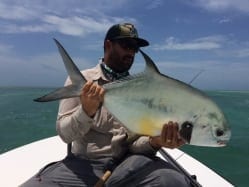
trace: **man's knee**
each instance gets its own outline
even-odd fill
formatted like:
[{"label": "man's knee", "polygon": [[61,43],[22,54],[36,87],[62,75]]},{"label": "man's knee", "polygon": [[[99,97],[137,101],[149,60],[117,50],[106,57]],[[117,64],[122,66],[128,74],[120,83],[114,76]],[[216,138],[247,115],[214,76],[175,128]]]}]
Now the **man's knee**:
[{"label": "man's knee", "polygon": [[157,186],[168,187],[189,187],[190,185],[188,180],[185,176],[178,172],[172,169],[158,169],[151,173],[149,177],[151,177],[155,179],[156,180],[155,182],[159,185]]}]

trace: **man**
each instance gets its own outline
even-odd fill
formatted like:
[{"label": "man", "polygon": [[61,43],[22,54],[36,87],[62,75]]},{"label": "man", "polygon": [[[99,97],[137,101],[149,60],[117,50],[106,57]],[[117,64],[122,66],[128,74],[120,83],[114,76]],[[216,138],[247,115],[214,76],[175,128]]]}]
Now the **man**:
[{"label": "man", "polygon": [[[104,57],[96,67],[81,72],[88,81],[83,87],[81,96],[77,98],[64,99],[60,103],[56,128],[58,133],[64,142],[73,144],[71,152],[64,160],[50,164],[44,168],[35,176],[22,186],[94,186],[104,174],[108,170],[114,170],[105,183],[106,186],[189,186],[187,179],[182,175],[176,171],[168,164],[155,156],[157,150],[162,147],[175,148],[179,147],[185,143],[178,134],[178,125],[172,122],[169,122],[163,126],[161,135],[157,137],[139,136],[130,132],[101,105],[105,91],[100,85],[128,76],[136,54],[140,47],[144,47],[149,45],[148,41],[138,37],[137,29],[130,23],[113,25],[107,32],[104,42]],[[71,84],[70,78],[66,80],[66,85]]]}]

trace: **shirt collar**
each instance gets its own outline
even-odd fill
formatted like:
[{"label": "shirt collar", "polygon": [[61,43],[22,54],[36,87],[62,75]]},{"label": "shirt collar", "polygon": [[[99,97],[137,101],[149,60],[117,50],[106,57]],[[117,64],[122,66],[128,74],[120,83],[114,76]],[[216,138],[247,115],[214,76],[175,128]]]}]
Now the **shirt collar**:
[{"label": "shirt collar", "polygon": [[128,71],[123,73],[118,73],[114,71],[104,63],[104,59],[102,59],[100,63],[100,67],[102,71],[102,72],[107,79],[111,81],[115,81],[116,80],[121,79],[129,75],[129,72]]},{"label": "shirt collar", "polygon": [[[103,80],[101,81],[107,82],[114,81],[127,76],[129,75],[129,72],[121,73],[123,74],[118,74],[114,72],[115,74],[113,77],[113,72],[111,73],[112,72],[107,72],[106,67],[103,67],[104,63],[104,59],[100,57],[99,62],[94,69],[93,68],[94,73],[91,78],[92,78],[93,81],[98,81]],[[111,69],[108,71],[112,71]]]}]

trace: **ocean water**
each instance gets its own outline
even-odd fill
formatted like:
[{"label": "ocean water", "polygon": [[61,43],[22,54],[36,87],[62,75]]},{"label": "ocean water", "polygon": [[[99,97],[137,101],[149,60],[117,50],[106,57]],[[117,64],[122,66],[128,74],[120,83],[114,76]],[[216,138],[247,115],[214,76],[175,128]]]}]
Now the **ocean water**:
[{"label": "ocean water", "polygon": [[[190,145],[183,146],[181,149],[208,166],[236,186],[243,187],[249,186],[249,114],[249,91],[207,91],[208,95],[215,100],[218,105],[222,108],[229,121],[232,132],[232,138],[228,146],[221,148],[213,148],[189,146]],[[55,126],[55,121],[57,113],[58,102],[42,103],[33,102],[33,99],[42,95],[52,90],[51,88],[0,88],[0,154],[7,151],[20,146],[37,140],[56,135]]]}]

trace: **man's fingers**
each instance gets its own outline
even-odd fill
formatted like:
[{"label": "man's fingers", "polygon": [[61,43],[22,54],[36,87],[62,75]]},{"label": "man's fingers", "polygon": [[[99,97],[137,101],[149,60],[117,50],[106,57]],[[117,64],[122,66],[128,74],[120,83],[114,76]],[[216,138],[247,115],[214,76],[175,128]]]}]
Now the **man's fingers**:
[{"label": "man's fingers", "polygon": [[170,121],[167,126],[169,127],[167,127],[166,136],[166,143],[170,145],[170,144],[174,143],[171,141],[175,141],[173,139],[174,135],[173,128],[173,122]]},{"label": "man's fingers", "polygon": [[87,95],[88,94],[93,83],[92,81],[87,81],[87,83],[83,86],[82,93],[83,95]]},{"label": "man's fingers", "polygon": [[161,134],[161,140],[164,144],[166,142],[167,138],[168,124],[165,124],[163,127]]},{"label": "man's fingers", "polygon": [[164,146],[170,148],[174,148],[179,147],[185,143],[179,136],[179,128],[178,123],[170,121],[171,122],[169,122],[163,126],[161,136],[161,140]]},{"label": "man's fingers", "polygon": [[104,93],[104,89],[102,87],[95,83],[91,81],[88,81],[84,86],[82,90],[83,93],[82,94],[89,97],[100,96],[100,98],[103,97]]},{"label": "man's fingers", "polygon": [[100,87],[99,92],[99,94],[101,102],[103,102],[104,98],[105,91],[104,88]]},{"label": "man's fingers", "polygon": [[104,95],[104,89],[100,86],[96,85],[95,90],[92,96],[94,97],[98,97],[95,99],[98,99],[101,103],[103,101]]},{"label": "man's fingers", "polygon": [[178,138],[178,125],[175,123],[173,123],[172,126],[172,144],[177,144]]},{"label": "man's fingers", "polygon": [[92,81],[89,81],[83,86],[82,91],[82,98],[86,98],[100,102],[100,103],[103,102],[104,96],[105,91],[103,87]]},{"label": "man's fingers", "polygon": [[82,93],[80,97],[81,103],[84,110],[87,114],[87,115],[92,116],[94,115],[99,107],[103,101],[104,91],[104,89],[96,83],[92,82],[94,81],[89,81],[83,86],[82,91]]}]

